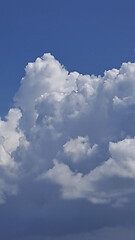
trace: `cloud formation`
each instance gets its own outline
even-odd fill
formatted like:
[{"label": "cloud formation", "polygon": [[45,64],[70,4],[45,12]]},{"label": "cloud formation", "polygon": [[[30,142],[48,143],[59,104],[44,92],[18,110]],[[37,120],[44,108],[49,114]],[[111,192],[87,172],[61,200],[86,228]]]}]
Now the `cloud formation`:
[{"label": "cloud formation", "polygon": [[[51,54],[44,54],[42,58],[37,58],[36,61],[27,65],[25,71],[25,75],[21,81],[20,87],[14,98],[15,107],[11,109],[5,119],[0,119],[0,203],[6,203],[0,207],[3,214],[0,218],[2,225],[2,231],[6,237],[7,227],[7,221],[2,221],[5,213],[10,222],[10,234],[14,240],[18,239],[21,233],[22,239],[46,239],[50,240],[57,239],[109,239],[113,235],[112,231],[116,232],[117,239],[120,237],[129,235],[129,228],[132,222],[133,230],[135,225],[133,208],[135,196],[134,183],[135,185],[135,130],[134,126],[135,118],[135,63],[123,63],[119,70],[115,69],[105,71],[104,76],[84,75],[74,72],[69,73]],[[12,208],[16,217],[14,221],[10,221],[13,214]],[[16,228],[18,235],[13,234]],[[28,228],[24,229],[27,221]],[[2,210],[3,206],[9,210]],[[125,224],[127,229],[124,234]]]},{"label": "cloud formation", "polygon": [[[128,185],[128,178],[134,182],[135,176],[135,139],[125,139],[117,143],[110,142],[109,150],[112,156],[106,161],[101,164],[103,165],[98,166],[89,172],[88,174],[84,175],[80,172],[75,172],[71,171],[69,167],[62,163],[58,163],[58,161],[54,160],[54,167],[47,172],[42,178],[48,178],[53,181],[61,185],[62,187],[62,196],[65,198],[71,198],[69,199],[78,198],[85,198],[89,200],[94,203],[106,203],[110,201],[114,202],[115,205],[126,202],[128,194],[135,193],[133,185],[132,186],[130,180]],[[126,180],[127,182],[126,187],[124,181]],[[114,179],[118,180],[113,183]]]},{"label": "cloud formation", "polygon": [[[61,236],[57,237],[58,236],[45,238],[48,240],[62,240],[63,238],[64,237],[64,240],[71,240],[69,239],[76,240],[106,240],[111,239],[109,240],[114,240],[114,235],[116,240],[121,240],[119,239],[128,240],[126,239],[134,240],[135,229],[132,227],[116,227],[112,228],[106,227],[107,228],[103,228],[96,231],[97,232],[93,231],[91,233],[87,232],[87,233],[74,234],[70,234],[66,236]],[[42,236],[33,236],[31,237],[30,237],[22,239],[23,240],[44,240],[44,237]]]},{"label": "cloud formation", "polygon": [[1,174],[0,181],[0,203],[3,203],[5,200],[5,195],[8,194],[16,194],[17,192],[17,179],[18,165],[15,161],[13,156],[15,152],[19,146],[26,146],[27,142],[23,133],[20,129],[19,126],[19,121],[22,115],[19,109],[10,109],[5,121],[1,120],[0,121],[0,170]]},{"label": "cloud formation", "polygon": [[[14,98],[16,108],[10,110],[6,120],[0,122],[1,135],[0,150],[0,166],[2,173],[0,189],[1,195],[1,201],[3,201],[3,195],[7,187],[9,193],[16,193],[15,188],[18,184],[17,175],[21,172],[19,183],[23,179],[27,171],[32,179],[42,179],[49,180],[61,186],[62,197],[69,199],[84,198],[94,203],[107,203],[111,202],[114,205],[120,205],[129,200],[131,195],[134,194],[135,158],[135,130],[134,126],[135,114],[135,63],[123,63],[119,70],[113,69],[105,72],[103,77],[92,75],[83,75],[76,72],[69,73],[51,54],[44,54],[42,58],[37,58],[35,62],[28,64],[25,70],[26,74],[22,79],[20,87]],[[8,178],[11,174],[14,184],[10,186]]]},{"label": "cloud formation", "polygon": [[71,139],[63,145],[63,150],[66,155],[71,157],[71,159],[74,163],[75,162],[85,159],[84,158],[89,156],[96,150],[97,146],[96,144],[92,146],[92,149],[89,144],[89,140],[88,137],[83,137],[79,136],[75,139]]}]

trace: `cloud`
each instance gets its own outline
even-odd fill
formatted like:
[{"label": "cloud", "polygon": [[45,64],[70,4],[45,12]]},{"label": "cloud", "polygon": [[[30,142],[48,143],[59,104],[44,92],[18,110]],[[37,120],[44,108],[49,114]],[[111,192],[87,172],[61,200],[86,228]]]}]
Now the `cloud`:
[{"label": "cloud", "polygon": [[71,139],[63,145],[63,149],[65,154],[68,156],[70,156],[73,162],[76,162],[80,160],[84,159],[84,158],[89,156],[96,150],[97,146],[96,144],[91,148],[90,146],[88,137],[83,137],[79,136],[75,139]]},{"label": "cloud", "polygon": [[8,194],[10,195],[14,194],[13,195],[17,193],[17,179],[18,165],[14,160],[14,159],[13,155],[19,146],[23,146],[27,145],[27,142],[24,136],[22,131],[19,129],[18,124],[19,126],[19,121],[22,115],[19,109],[11,109],[6,117],[6,121],[0,120],[0,171],[1,175],[0,180],[0,201],[2,204],[5,200],[5,196]]},{"label": "cloud", "polygon": [[[74,72],[69,73],[51,54],[44,54],[42,58],[37,58],[36,61],[27,65],[25,71],[25,75],[21,81],[20,87],[14,98],[15,107],[9,111],[8,115],[4,120],[0,119],[0,203],[4,202],[12,216],[11,209],[15,209],[16,219],[12,223],[14,229],[9,231],[15,240],[14,230],[18,224],[17,233],[22,233],[22,238],[27,239],[26,235],[32,238],[40,237],[53,240],[55,234],[55,239],[68,239],[69,236],[75,239],[98,239],[100,235],[104,239],[111,239],[109,235],[99,234],[91,235],[91,231],[110,226],[108,231],[112,234],[115,224],[124,226],[128,218],[129,224],[134,224],[134,216],[133,207],[135,196],[134,186],[135,182],[135,129],[134,125],[135,119],[135,63],[123,63],[120,69],[113,69],[105,72],[104,76],[84,75]],[[2,221],[2,231],[7,232],[7,223]],[[27,222],[29,227],[25,230],[23,222]],[[116,238],[123,236],[118,233]],[[9,213],[6,212],[6,216],[9,217]],[[52,227],[55,232],[52,234]],[[77,231],[80,227],[80,233]],[[17,197],[11,198],[12,195]],[[120,232],[124,232],[123,228]]]},{"label": "cloud", "polygon": [[[54,167],[47,172],[42,178],[47,178],[61,185],[62,187],[62,195],[64,198],[68,198],[72,199],[77,198],[85,198],[95,203],[103,203],[111,201],[116,205],[114,206],[122,204],[127,201],[127,195],[135,192],[134,191],[133,185],[135,177],[135,139],[125,139],[117,143],[110,143],[109,149],[112,156],[100,166],[98,166],[91,171],[85,175],[79,172],[74,172],[70,170],[68,166],[55,160],[54,163]],[[128,188],[123,185],[125,185],[123,179],[127,181]],[[128,179],[132,180],[132,186],[130,181],[128,185]],[[115,182],[115,178],[117,181]]]},{"label": "cloud", "polygon": [[[119,202],[127,201],[128,197],[133,191],[132,184],[130,185],[129,179],[134,181],[134,141],[135,130],[134,126],[135,114],[135,83],[134,79],[135,71],[135,63],[123,63],[119,70],[113,69],[105,72],[103,77],[91,75],[83,75],[76,72],[69,73],[51,54],[44,54],[42,58],[37,58],[35,62],[28,64],[25,69],[26,73],[22,79],[20,87],[14,98],[16,107],[17,108],[10,110],[7,122],[1,121],[2,130],[1,143],[1,165],[7,164],[8,166],[13,165],[21,171],[22,182],[26,172],[30,174],[32,179],[39,179],[44,176],[62,187],[62,196],[65,198],[84,198],[95,203],[115,202],[116,205]],[[126,187],[123,187],[123,181],[127,182]],[[22,142],[26,146],[22,147]],[[55,159],[53,167],[53,159]]]},{"label": "cloud", "polygon": [[[63,240],[61,239],[67,240],[71,240],[69,239],[76,240],[109,240],[114,240],[114,235],[116,240],[121,240],[119,239],[125,240],[129,239],[130,240],[134,240],[134,238],[135,230],[133,226],[131,227],[124,227],[118,226],[113,228],[109,227],[98,229],[97,231],[93,231],[90,233],[91,232],[76,234],[71,234],[64,236],[59,236],[57,239],[57,236],[53,237],[48,237],[45,239],[50,240]],[[44,237],[42,236],[34,236],[22,239],[20,240],[44,240]]]}]

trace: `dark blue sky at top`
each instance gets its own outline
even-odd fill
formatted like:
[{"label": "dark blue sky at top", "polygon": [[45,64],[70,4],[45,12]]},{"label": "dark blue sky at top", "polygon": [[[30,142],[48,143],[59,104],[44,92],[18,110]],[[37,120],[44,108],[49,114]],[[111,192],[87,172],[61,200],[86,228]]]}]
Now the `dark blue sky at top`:
[{"label": "dark blue sky at top", "polygon": [[104,70],[110,69],[114,67],[119,68],[122,62],[126,62],[129,61],[134,62],[135,56],[135,16],[134,12],[135,6],[135,1],[113,0],[52,0],[0,0],[0,76],[1,80],[0,97],[0,115],[4,116],[13,103],[12,101],[13,97],[19,86],[20,80],[24,74],[24,69],[27,63],[36,59],[36,57],[41,56],[46,52],[50,52],[70,71],[77,71],[84,74],[103,74]]}]

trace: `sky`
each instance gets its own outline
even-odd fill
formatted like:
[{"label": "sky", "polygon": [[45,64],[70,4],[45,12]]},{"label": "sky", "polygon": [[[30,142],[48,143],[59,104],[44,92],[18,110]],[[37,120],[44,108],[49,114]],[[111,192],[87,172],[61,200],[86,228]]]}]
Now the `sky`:
[{"label": "sky", "polygon": [[135,117],[135,12],[135,2],[131,0],[127,1],[123,0],[39,0],[7,1],[0,0],[0,75],[1,79],[0,98],[0,228],[0,235],[3,240],[82,240],[120,240],[134,240],[135,230],[135,210],[134,206],[135,196],[135,129],[134,125]]}]

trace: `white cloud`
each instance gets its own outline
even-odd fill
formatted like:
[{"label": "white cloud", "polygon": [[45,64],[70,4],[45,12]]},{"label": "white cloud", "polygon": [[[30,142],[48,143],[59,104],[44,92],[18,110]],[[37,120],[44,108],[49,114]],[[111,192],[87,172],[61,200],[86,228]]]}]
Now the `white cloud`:
[{"label": "white cloud", "polygon": [[[100,166],[98,166],[87,174],[83,176],[83,173],[71,171],[67,165],[62,163],[58,163],[55,159],[54,163],[54,167],[42,176],[42,178],[47,178],[61,185],[62,189],[62,196],[65,198],[71,198],[69,199],[78,198],[85,198],[89,200],[94,203],[99,203],[112,202],[116,205],[120,205],[127,201],[126,195],[130,194],[135,192],[135,191],[130,182],[127,181],[128,188],[124,186],[123,178],[128,178],[134,180],[135,178],[135,139],[125,139],[125,140],[115,143],[110,142],[109,151],[110,149],[111,157]],[[114,181],[115,178],[118,181]],[[107,182],[107,184],[104,183]]]},{"label": "white cloud", "polygon": [[[133,148],[135,131],[133,124],[133,120],[135,116],[134,110],[135,98],[135,83],[134,79],[135,73],[135,64],[131,63],[123,63],[119,70],[113,69],[105,72],[104,77],[97,76],[82,75],[76,72],[70,73],[50,54],[44,54],[43,58],[39,58],[33,63],[29,63],[26,69],[26,75],[22,80],[20,88],[15,98],[16,105],[20,107],[22,111],[21,127],[28,138],[30,142],[30,147],[28,152],[25,157],[27,162],[27,158],[34,159],[32,167],[39,175],[45,172],[45,176],[62,186],[62,194],[64,198],[85,198],[95,203],[102,202],[110,202],[127,201],[128,192],[134,191],[129,187],[123,188],[122,180],[127,178],[134,179],[134,146]],[[73,163],[79,163],[77,169],[73,168],[72,164],[64,163],[59,153],[63,151],[66,157],[70,157]],[[89,162],[85,162],[82,160],[91,156],[92,168]],[[60,161],[55,161],[54,167],[52,167],[52,159],[60,157]],[[98,144],[99,150],[93,156],[92,154],[96,149]],[[114,184],[112,183],[115,178],[121,178]],[[110,151],[110,158],[108,158],[108,151]],[[82,170],[81,162],[83,162],[83,170]],[[91,146],[88,140],[91,139]],[[67,138],[70,139],[67,143]],[[109,144],[109,149],[106,148]],[[129,136],[133,138],[126,138]]]},{"label": "white cloud", "polygon": [[37,119],[41,118],[41,114],[47,124],[52,124],[53,121],[61,121],[65,120],[65,117],[71,118],[75,117],[82,112],[86,112],[86,109],[89,108],[88,102],[94,98],[96,94],[96,90],[100,82],[100,77],[86,75],[86,77],[76,72],[69,73],[51,54],[44,54],[42,58],[37,58],[34,63],[29,63],[26,68],[26,75],[22,79],[20,88],[15,97],[15,101],[17,106],[21,108],[23,112],[23,124],[27,131],[33,127],[36,123]]},{"label": "white cloud", "polygon": [[19,121],[22,116],[21,111],[18,109],[10,109],[10,110],[7,116],[6,117],[6,121],[4,121],[0,120],[0,133],[1,143],[6,151],[10,154],[15,151],[20,144],[20,140],[23,139],[24,141],[23,143],[25,143],[25,140],[23,133],[19,128],[18,125],[19,125]]},{"label": "white cloud", "polygon": [[72,161],[75,162],[80,161],[78,160],[83,160],[84,158],[89,156],[96,150],[97,146],[96,144],[92,146],[92,149],[90,146],[88,137],[83,137],[79,136],[75,139],[71,139],[63,145],[63,149],[65,154],[71,157]]},{"label": "white cloud", "polygon": [[[133,224],[134,214],[133,210],[135,195],[135,129],[134,125],[135,119],[135,64],[131,63],[124,63],[119,70],[113,69],[105,72],[104,76],[83,75],[76,72],[70,73],[50,54],[45,54],[42,58],[38,58],[34,63],[29,63],[26,69],[26,73],[21,82],[20,87],[15,97],[15,104],[16,108],[11,109],[4,120],[0,119],[0,203],[4,203],[9,195],[19,195],[14,198],[9,198],[2,212],[7,215],[0,218],[2,226],[6,226],[4,231],[7,231],[7,223],[2,222],[14,211],[15,213],[15,222],[10,221],[10,228],[12,233],[17,229],[17,236],[26,236],[30,239],[66,239],[93,239],[111,239],[112,235],[116,239],[133,239],[134,233],[134,228],[125,227],[124,224]],[[20,223],[27,223],[27,229],[20,228]],[[54,230],[54,237],[52,233],[52,226]],[[102,228],[97,231],[97,226]],[[105,229],[104,226],[111,226]],[[31,231],[31,221],[33,228]],[[121,227],[113,227],[121,225]]]},{"label": "white cloud", "polygon": [[[113,204],[119,204],[119,202],[126,201],[129,196],[134,190],[130,181],[134,182],[134,142],[135,130],[134,126],[135,116],[135,63],[123,63],[119,70],[115,69],[105,71],[104,76],[84,75],[74,72],[69,73],[51,54],[44,54],[42,58],[37,58],[34,63],[29,63],[25,69],[26,73],[22,79],[20,87],[15,97],[15,104],[17,108],[10,110],[9,114],[6,121],[0,121],[0,165],[4,168],[3,166],[17,168],[22,172],[20,181],[24,180],[23,173],[29,172],[30,176],[35,179],[41,175],[60,185],[62,190],[62,194],[64,198],[84,198],[95,203],[102,202],[113,202]],[[53,166],[53,159],[57,159]],[[29,147],[25,148],[28,144],[29,140]],[[98,145],[98,151],[95,150]],[[126,184],[122,183],[126,180]],[[73,161],[66,161],[70,159]],[[15,169],[15,176],[17,171]],[[87,161],[82,160],[87,159]]]},{"label": "white cloud", "polygon": [[6,117],[6,121],[0,120],[0,170],[1,174],[0,179],[0,202],[4,203],[5,199],[5,194],[16,194],[17,192],[17,182],[16,184],[17,179],[17,175],[18,165],[14,160],[13,154],[17,149],[20,145],[22,145],[26,146],[27,142],[22,132],[19,128],[18,125],[19,125],[19,121],[22,115],[19,109],[11,109]]}]

